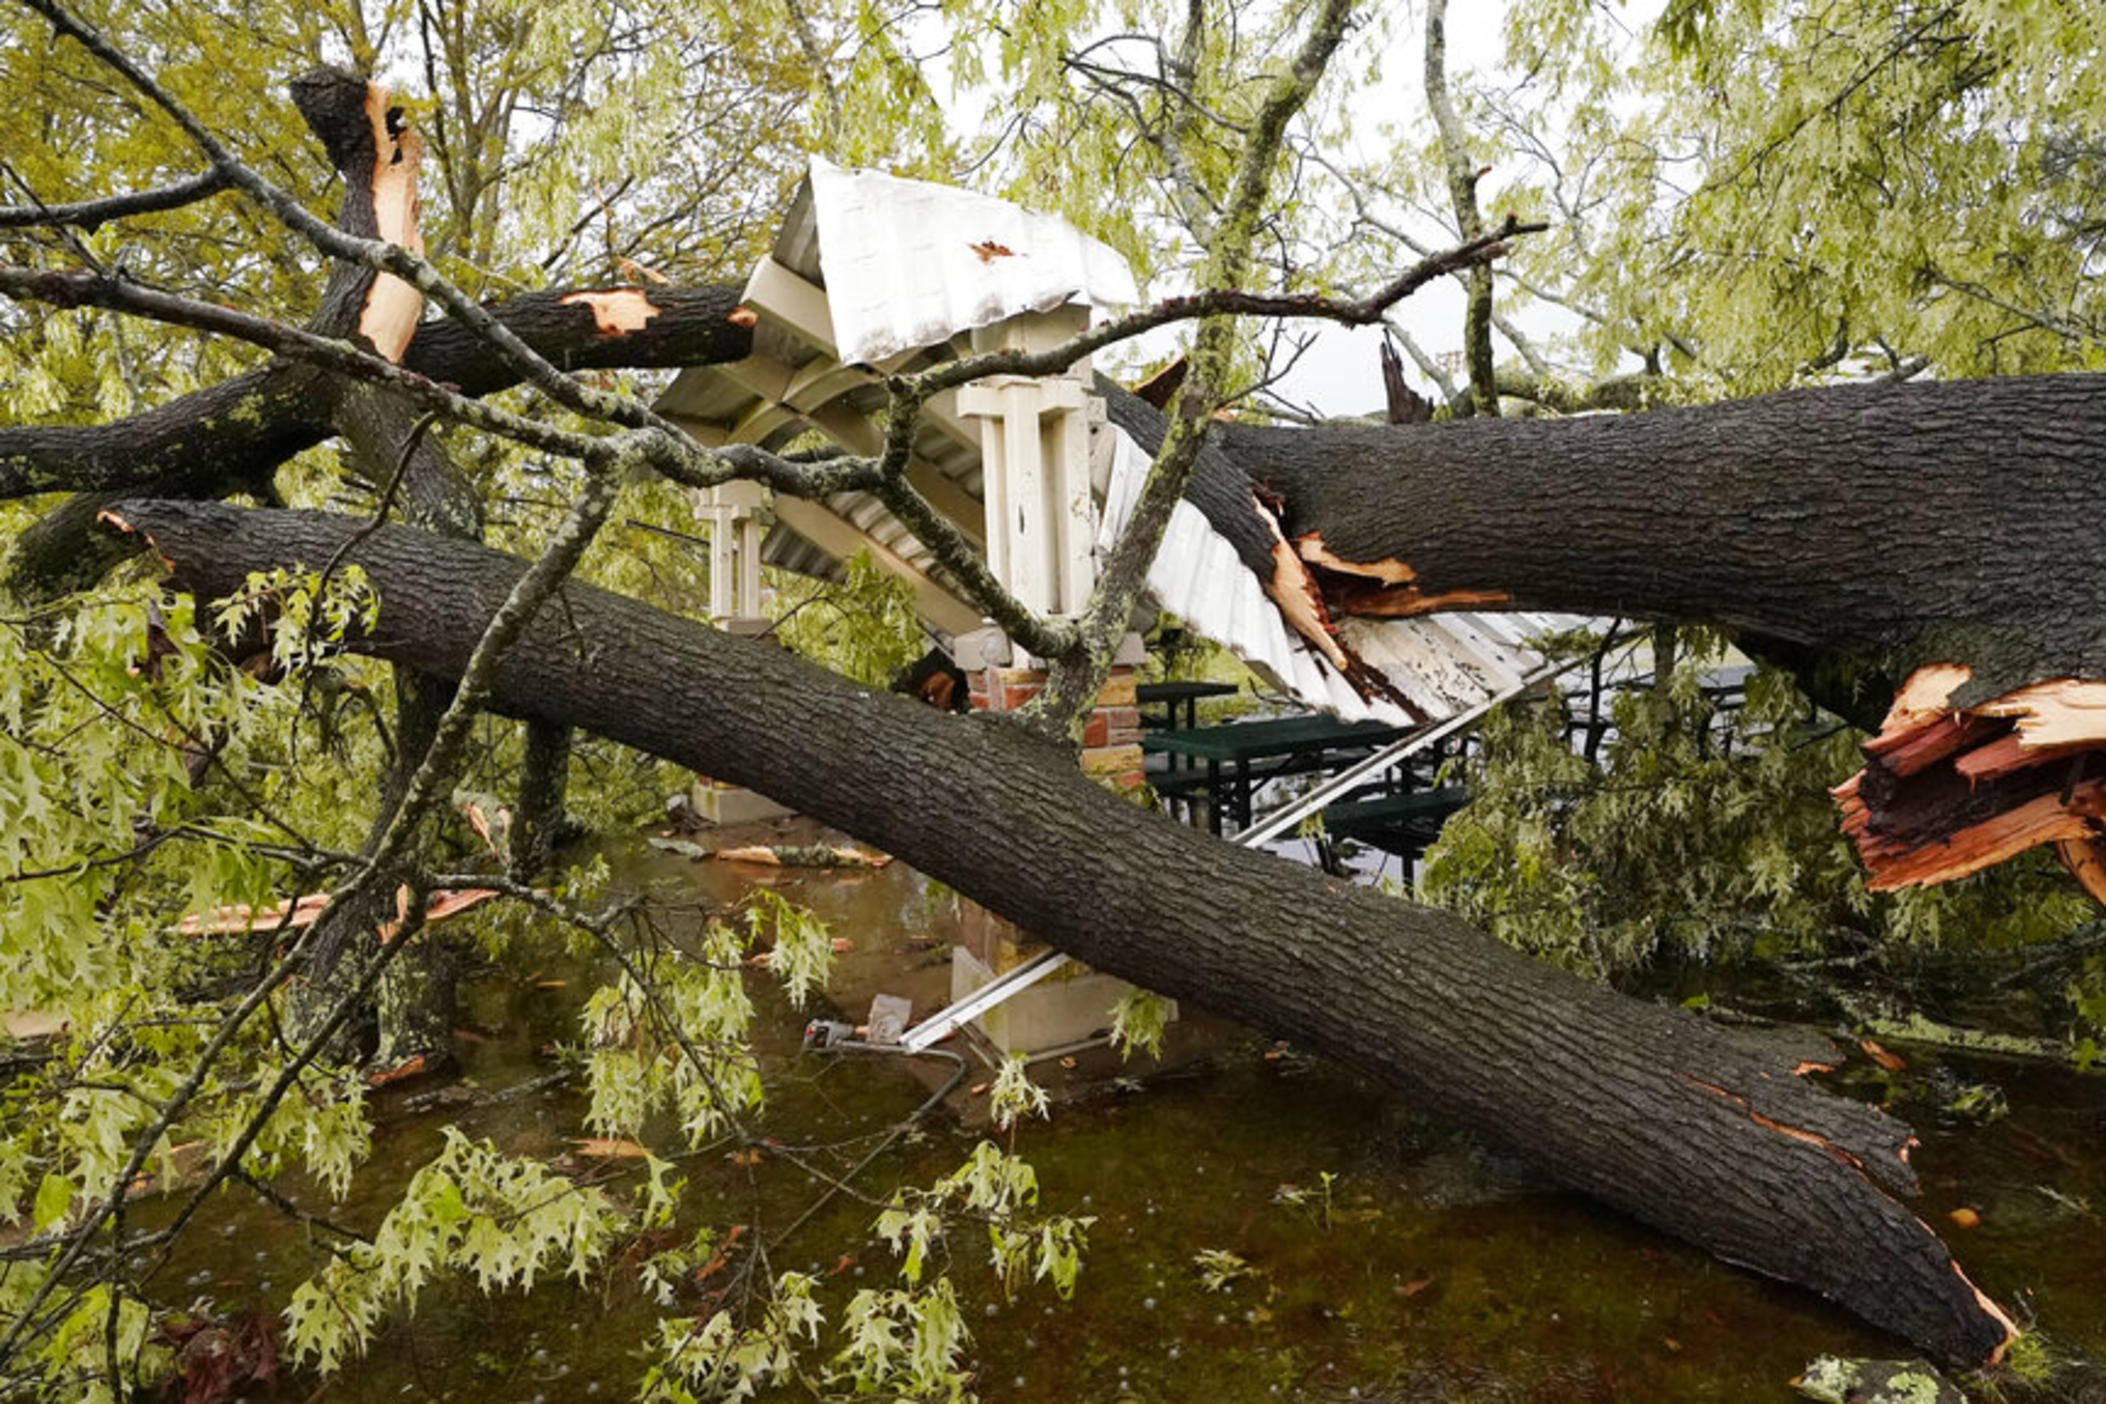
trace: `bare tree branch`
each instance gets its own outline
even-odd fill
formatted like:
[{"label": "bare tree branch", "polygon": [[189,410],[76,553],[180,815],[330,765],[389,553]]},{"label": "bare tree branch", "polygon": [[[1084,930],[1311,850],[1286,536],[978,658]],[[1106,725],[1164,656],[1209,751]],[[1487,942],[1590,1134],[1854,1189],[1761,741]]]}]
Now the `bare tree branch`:
[{"label": "bare tree branch", "polygon": [[160,212],[190,205],[228,188],[230,181],[216,168],[162,186],[85,201],[57,204],[38,202],[21,205],[0,206],[0,229],[70,226],[92,231],[104,223],[147,213]]}]

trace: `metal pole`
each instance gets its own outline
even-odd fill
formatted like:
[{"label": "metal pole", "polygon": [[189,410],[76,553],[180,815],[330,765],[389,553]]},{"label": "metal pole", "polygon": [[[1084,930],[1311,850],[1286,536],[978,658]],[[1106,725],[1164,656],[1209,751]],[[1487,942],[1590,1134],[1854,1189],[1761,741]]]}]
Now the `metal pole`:
[{"label": "metal pole", "polygon": [[1568,662],[1539,669],[1509,690],[1398,741],[1344,771],[1259,824],[1237,835],[1234,842],[1252,848],[1267,843],[1292,829],[1339,797],[1392,765],[1475,724],[1492,709],[1566,672],[1574,663]]}]

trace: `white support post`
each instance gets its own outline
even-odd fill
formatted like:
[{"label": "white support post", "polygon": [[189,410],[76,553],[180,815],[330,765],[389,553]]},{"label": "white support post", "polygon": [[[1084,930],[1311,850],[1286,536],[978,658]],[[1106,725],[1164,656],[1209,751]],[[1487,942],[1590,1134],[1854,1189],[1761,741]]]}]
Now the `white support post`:
[{"label": "white support post", "polygon": [[708,524],[710,563],[710,613],[720,625],[761,615],[761,542],[764,528],[759,516],[765,497],[761,485],[748,481],[732,481],[698,492],[698,510]]},{"label": "white support post", "polygon": [[[1087,362],[1046,379],[998,375],[959,390],[958,413],[980,420],[987,553],[990,570],[1021,603],[1043,614],[1073,616],[1085,610],[1094,582],[1095,517],[1091,487]],[[1088,309],[1065,305],[1050,312],[1014,317],[974,332],[974,350],[1045,350],[1071,338],[1087,326]]]}]

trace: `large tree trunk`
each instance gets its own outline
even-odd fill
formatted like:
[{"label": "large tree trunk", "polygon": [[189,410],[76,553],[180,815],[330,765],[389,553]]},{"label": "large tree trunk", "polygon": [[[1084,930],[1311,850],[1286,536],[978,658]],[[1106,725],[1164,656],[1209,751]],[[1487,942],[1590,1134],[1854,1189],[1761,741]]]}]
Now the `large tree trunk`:
[{"label": "large tree trunk", "polygon": [[[1820,1055],[1756,1042],[1675,1011],[1627,999],[1517,955],[1446,916],[1215,840],[1134,808],[1079,775],[1070,754],[993,719],[949,715],[850,683],[771,649],[575,583],[503,664],[496,705],[520,716],[572,724],[764,793],[879,845],[1091,965],[1313,1047],[1516,1148],[1559,1180],[1738,1264],[1811,1287],[1939,1356],[1977,1363],[2001,1352],[2011,1324],[1960,1272],[1943,1243],[1893,1196],[1914,1190],[1909,1129],[1875,1109],[1832,1096],[1803,1080]],[[383,598],[380,629],[353,646],[434,674],[456,673],[522,564],[510,557],[402,528],[387,528],[352,551]],[[357,526],[341,517],[138,500],[113,508],[113,522],[147,537],[181,588],[212,597],[236,588],[247,571],[327,560]]]},{"label": "large tree trunk", "polygon": [[[415,189],[422,142],[390,104],[386,89],[349,70],[324,65],[293,80],[294,100],[345,182],[337,225],[348,233],[421,250]],[[348,446],[347,461],[379,498],[376,515],[383,518],[398,504],[412,526],[458,540],[481,540],[484,522],[480,496],[405,399],[387,386],[324,384],[333,425]],[[455,1005],[453,942],[443,936],[420,943],[389,969],[375,1005],[378,1027],[376,1059],[384,1069],[435,1066],[450,1054]],[[405,871],[365,888],[363,900],[333,904],[316,931],[303,978],[289,990],[288,1023],[301,1040],[328,1023],[376,954],[379,931],[395,917],[393,891]],[[415,335],[424,300],[412,286],[354,263],[333,263],[312,329],[361,341],[398,363]],[[392,768],[380,778],[377,808],[362,853],[376,853],[455,695],[452,679],[399,666],[394,671],[397,743]]]},{"label": "large tree trunk", "polygon": [[2081,566],[2106,540],[2106,376],[2054,376],[1953,383],[1812,390],[1639,415],[1303,432],[1228,427],[1223,451],[1253,482],[1279,496],[1281,526],[1340,614],[1421,612],[1445,596],[1480,598],[1522,608],[1615,612],[1656,619],[1700,619],[1871,663],[1899,677],[1932,662],[1965,662],[1976,670],[1962,705],[2056,675],[2106,676],[2106,617]]},{"label": "large tree trunk", "polygon": [[[0,499],[54,492],[136,489],[163,478],[176,482],[241,486],[268,474],[293,454],[332,435],[326,372],[303,364],[273,363],[121,420],[91,425],[0,427]],[[752,332],[729,318],[742,297],[738,286],[709,285],[687,288],[554,290],[520,295],[490,307],[493,315],[545,358],[564,369],[679,367],[737,360],[750,353]],[[422,322],[401,358],[403,367],[480,397],[518,384],[519,376],[495,349],[456,322]],[[633,315],[623,315],[619,298],[633,299]]]},{"label": "large tree trunk", "polygon": [[[1863,773],[1840,790],[1845,822],[1877,888],[1952,880],[2051,841],[2092,891],[2106,901],[2106,615],[2083,565],[2106,547],[2106,376],[2072,376],[1824,389],[1631,416],[1299,431],[1226,426],[1189,494],[1313,641],[1351,652],[1360,622],[1455,607],[1548,609],[1730,626],[1752,652],[1789,662],[1821,703],[1879,730]],[[1112,416],[1152,443],[1153,412],[1126,397]]]}]

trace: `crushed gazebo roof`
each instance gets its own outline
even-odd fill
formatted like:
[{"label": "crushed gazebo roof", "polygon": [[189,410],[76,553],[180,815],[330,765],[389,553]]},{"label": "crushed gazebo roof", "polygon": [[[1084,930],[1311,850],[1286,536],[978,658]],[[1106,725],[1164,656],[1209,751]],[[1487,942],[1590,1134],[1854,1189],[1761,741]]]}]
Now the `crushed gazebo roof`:
[{"label": "crushed gazebo roof", "polygon": [[[745,302],[758,315],[753,354],[738,363],[685,369],[657,404],[704,443],[749,442],[776,449],[815,429],[852,454],[877,453],[883,434],[870,418],[886,405],[885,376],[949,360],[968,349],[973,330],[1076,303],[1115,308],[1141,299],[1130,269],[1113,250],[1060,220],[978,193],[815,161],[770,252],[750,278]],[[1237,654],[1303,702],[1350,718],[1406,719],[1393,701],[1365,698],[1325,657],[1295,633],[1234,547],[1190,503],[1180,504],[1148,576],[1158,606]],[[1578,617],[1528,612],[1453,612],[1409,618],[1344,621],[1352,648],[1427,719],[1450,715],[1516,688],[1544,662],[1529,641],[1579,626]],[[845,492],[816,503],[777,496],[761,554],[772,565],[828,579],[859,550],[911,585],[923,622],[946,646],[986,624],[966,593],[875,496]],[[986,541],[981,435],[952,392],[926,405],[907,475],[924,496],[982,550]],[[1149,455],[1099,413],[1090,419],[1092,478],[1100,552],[1122,529],[1147,467]]]}]

